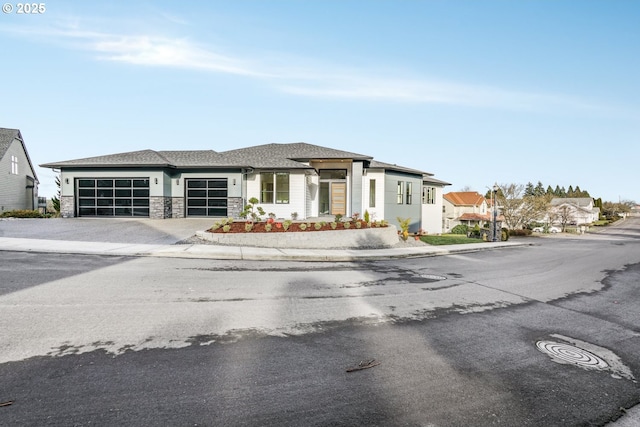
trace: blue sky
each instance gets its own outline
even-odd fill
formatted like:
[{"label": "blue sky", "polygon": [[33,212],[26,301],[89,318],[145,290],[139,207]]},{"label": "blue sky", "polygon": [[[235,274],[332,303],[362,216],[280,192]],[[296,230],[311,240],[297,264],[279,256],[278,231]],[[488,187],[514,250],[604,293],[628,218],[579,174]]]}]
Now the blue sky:
[{"label": "blue sky", "polygon": [[[630,0],[450,1],[374,1],[336,0],[314,1],[241,0],[237,1],[91,1],[46,1],[43,14],[0,14],[0,51],[3,55],[0,127],[20,128],[34,164],[138,150],[212,149],[219,151],[269,143],[305,142],[370,155],[379,160],[427,171],[452,184],[446,190],[455,192],[465,187],[484,193],[494,182],[578,187],[606,200],[640,200],[637,178],[640,146],[640,2]],[[38,168],[41,196],[55,195],[54,171]]]}]

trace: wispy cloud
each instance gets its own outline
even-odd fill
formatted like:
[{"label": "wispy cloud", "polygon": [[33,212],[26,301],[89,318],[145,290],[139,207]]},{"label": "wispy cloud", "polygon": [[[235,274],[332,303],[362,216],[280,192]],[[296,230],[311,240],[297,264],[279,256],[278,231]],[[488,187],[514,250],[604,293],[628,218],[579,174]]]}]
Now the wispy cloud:
[{"label": "wispy cloud", "polygon": [[[541,111],[556,109],[586,110],[593,111],[606,109],[566,95],[543,94],[509,90],[495,87],[466,84],[427,78],[404,77],[387,69],[383,75],[380,71],[367,69],[349,69],[303,58],[287,56],[280,57],[275,64],[272,55],[268,58],[258,56],[251,60],[225,53],[208,45],[197,43],[189,39],[145,34],[126,34],[83,30],[79,24],[68,23],[50,28],[4,27],[0,30],[24,37],[42,39],[70,48],[92,52],[97,60],[118,62],[151,67],[170,67],[230,74],[250,78],[260,79],[280,91],[294,95],[314,98],[450,105]],[[307,67],[298,65],[312,64]],[[298,64],[295,68],[289,64]]]}]

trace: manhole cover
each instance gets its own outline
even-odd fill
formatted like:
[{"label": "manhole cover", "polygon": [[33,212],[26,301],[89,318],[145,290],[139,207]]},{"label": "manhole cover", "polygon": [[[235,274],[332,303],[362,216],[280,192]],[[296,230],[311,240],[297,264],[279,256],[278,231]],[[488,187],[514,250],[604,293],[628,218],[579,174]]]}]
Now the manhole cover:
[{"label": "manhole cover", "polygon": [[590,352],[574,346],[562,343],[550,341],[539,341],[535,344],[540,351],[549,355],[553,358],[580,366],[595,369],[605,369],[609,368],[609,364],[599,357]]}]

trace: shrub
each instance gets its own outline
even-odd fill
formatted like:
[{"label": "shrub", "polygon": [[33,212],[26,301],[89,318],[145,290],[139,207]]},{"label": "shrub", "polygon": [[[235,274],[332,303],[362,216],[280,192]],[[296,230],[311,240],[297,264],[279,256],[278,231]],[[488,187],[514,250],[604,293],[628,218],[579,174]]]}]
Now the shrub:
[{"label": "shrub", "polygon": [[249,199],[248,203],[240,214],[240,217],[245,218],[249,218],[253,221],[260,221],[260,217],[265,215],[265,212],[263,208],[259,206],[256,206],[259,201],[257,198],[253,197],[253,198]]},{"label": "shrub", "polygon": [[307,224],[305,223],[301,223],[300,226],[299,226],[302,231],[305,231],[307,228]]},{"label": "shrub", "polygon": [[231,227],[229,224],[227,224],[222,227],[222,228],[225,233],[230,231]]},{"label": "shrub", "polygon": [[340,222],[343,216],[342,214],[336,214],[335,217],[334,221],[336,222]]},{"label": "shrub", "polygon": [[[510,232],[507,228],[502,228],[501,233],[501,241],[507,241],[509,240]],[[531,232],[530,230],[526,230],[529,231],[530,234]]]},{"label": "shrub", "polygon": [[346,229],[350,228],[351,224],[351,223],[347,221],[348,222],[344,222],[344,225],[343,223],[345,229]]},{"label": "shrub", "polygon": [[334,221],[335,222],[331,222],[330,225],[333,230],[335,230],[337,227],[338,223]]},{"label": "shrub", "polygon": [[44,218],[45,216],[41,214],[38,210],[12,210],[4,212],[0,215],[0,217],[26,218]]},{"label": "shrub", "polygon": [[298,213],[296,212],[292,212],[291,215],[292,220],[296,220],[298,217]]},{"label": "shrub", "polygon": [[355,224],[356,228],[359,229],[362,227],[362,223],[360,221],[356,221]]},{"label": "shrub", "polygon": [[316,230],[318,231],[322,228],[322,224],[318,222],[314,224],[315,231]]},{"label": "shrub", "polygon": [[266,232],[270,232],[272,229],[272,225],[271,223],[267,223],[266,225],[265,223],[265,230]]},{"label": "shrub", "polygon": [[[515,230],[508,230],[508,234],[511,236],[529,236],[532,234],[532,230],[528,229],[519,229]],[[503,230],[505,230],[504,227]]]},{"label": "shrub", "polygon": [[285,231],[289,231],[288,230],[293,222],[290,220],[285,220],[283,223],[283,227]]},{"label": "shrub", "polygon": [[459,224],[454,227],[453,228],[451,231],[452,234],[462,234],[466,235],[468,232],[468,226],[463,224]]},{"label": "shrub", "polygon": [[369,210],[365,210],[364,215],[364,220],[366,223],[370,223],[370,215],[368,211]]},{"label": "shrub", "polygon": [[250,232],[253,228],[253,223],[249,222],[250,223],[245,224],[245,230],[246,232]]}]

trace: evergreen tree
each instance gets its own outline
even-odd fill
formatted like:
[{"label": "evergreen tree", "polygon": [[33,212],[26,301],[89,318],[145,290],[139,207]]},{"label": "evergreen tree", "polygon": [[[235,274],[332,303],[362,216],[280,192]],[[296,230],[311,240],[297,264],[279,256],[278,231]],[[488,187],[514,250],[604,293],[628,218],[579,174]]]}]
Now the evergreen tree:
[{"label": "evergreen tree", "polygon": [[57,175],[55,181],[56,185],[58,189],[57,192],[56,196],[53,196],[51,200],[54,209],[58,214],[60,211],[60,193],[61,195],[60,187],[61,189],[60,175]]},{"label": "evergreen tree", "polygon": [[567,191],[567,197],[574,197],[574,190],[572,186],[573,185],[570,185]]},{"label": "evergreen tree", "polygon": [[562,188],[561,186],[560,192],[560,196],[558,197],[567,197],[567,191],[566,191],[564,186]]},{"label": "evergreen tree", "polygon": [[532,183],[530,182],[528,182],[525,187],[524,194],[526,196],[533,196],[534,194],[534,187]]},{"label": "evergreen tree", "polygon": [[562,197],[562,191],[559,186],[560,185],[556,185],[556,187],[553,193],[556,197]]},{"label": "evergreen tree", "polygon": [[543,185],[539,180],[534,190],[534,195],[537,196],[541,196],[545,194],[545,191]]},{"label": "evergreen tree", "polygon": [[552,188],[549,184],[548,188],[547,186],[546,195],[553,195],[554,193]]}]

